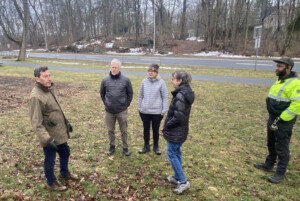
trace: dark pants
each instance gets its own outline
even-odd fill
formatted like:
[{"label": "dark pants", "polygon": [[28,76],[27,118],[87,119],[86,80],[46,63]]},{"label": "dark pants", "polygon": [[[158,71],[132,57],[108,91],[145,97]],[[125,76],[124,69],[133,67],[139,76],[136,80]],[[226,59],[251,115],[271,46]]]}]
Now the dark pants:
[{"label": "dark pants", "polygon": [[144,131],[143,130],[144,138],[144,145],[149,145],[150,137],[150,125],[152,121],[153,140],[154,144],[153,145],[158,147],[159,137],[159,129],[161,121],[163,117],[161,114],[147,114],[139,113],[143,123]]},{"label": "dark pants", "polygon": [[44,170],[47,181],[47,184],[51,185],[56,179],[54,172],[54,168],[56,155],[56,151],[59,155],[60,163],[60,174],[63,176],[67,176],[68,172],[69,172],[68,168],[68,164],[70,153],[70,149],[67,143],[67,142],[57,146],[58,147],[58,151],[55,150],[49,147],[43,147],[44,154],[45,158],[44,163]]},{"label": "dark pants", "polygon": [[278,125],[278,129],[279,130],[275,131],[270,130],[270,126],[274,122],[274,118],[270,116],[269,117],[267,125],[267,143],[269,154],[266,159],[266,164],[273,166],[276,162],[278,156],[278,160],[276,172],[278,174],[284,175],[286,171],[288,165],[290,152],[289,149],[289,145],[292,133],[292,130],[294,125],[296,121],[296,116],[293,120],[289,121],[284,121],[280,120],[277,124]]}]

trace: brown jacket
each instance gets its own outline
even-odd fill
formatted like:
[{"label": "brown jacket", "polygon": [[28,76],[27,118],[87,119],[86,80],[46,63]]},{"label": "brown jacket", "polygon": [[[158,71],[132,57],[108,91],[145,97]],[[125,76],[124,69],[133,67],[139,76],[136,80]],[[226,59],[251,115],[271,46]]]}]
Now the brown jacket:
[{"label": "brown jacket", "polygon": [[43,147],[47,146],[47,144],[53,140],[55,140],[55,144],[59,145],[65,143],[70,138],[67,125],[67,121],[62,110],[61,109],[53,93],[53,89],[44,87],[40,84],[36,83],[30,95],[29,102],[29,110],[31,123],[33,127],[35,132],[38,136],[40,142]]}]

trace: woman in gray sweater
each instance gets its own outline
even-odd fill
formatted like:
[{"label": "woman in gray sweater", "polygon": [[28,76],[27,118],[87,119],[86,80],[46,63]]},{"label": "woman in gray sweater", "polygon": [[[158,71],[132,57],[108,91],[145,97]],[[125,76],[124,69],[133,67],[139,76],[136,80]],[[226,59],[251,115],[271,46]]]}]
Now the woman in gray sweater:
[{"label": "woman in gray sweater", "polygon": [[160,155],[161,153],[159,149],[159,129],[161,121],[164,115],[167,111],[168,105],[168,93],[166,85],[164,81],[160,78],[158,74],[159,66],[156,64],[151,64],[148,69],[148,77],[142,81],[141,86],[139,92],[139,97],[138,108],[141,119],[143,121],[143,125],[144,131],[143,130],[144,140],[144,147],[138,153],[143,154],[150,152],[150,147],[149,143],[150,139],[150,125],[152,122],[153,140],[153,150],[155,154]]}]

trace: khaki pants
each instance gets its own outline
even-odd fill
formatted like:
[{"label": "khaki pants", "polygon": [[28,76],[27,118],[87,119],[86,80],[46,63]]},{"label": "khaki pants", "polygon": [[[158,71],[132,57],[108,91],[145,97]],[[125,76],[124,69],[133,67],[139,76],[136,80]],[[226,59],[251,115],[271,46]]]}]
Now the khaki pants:
[{"label": "khaki pants", "polygon": [[116,119],[118,122],[121,133],[122,140],[122,144],[123,148],[128,148],[127,139],[127,117],[128,113],[127,109],[124,111],[116,114],[110,113],[106,111],[105,115],[105,119],[107,127],[110,144],[110,146],[115,146],[115,129]]}]

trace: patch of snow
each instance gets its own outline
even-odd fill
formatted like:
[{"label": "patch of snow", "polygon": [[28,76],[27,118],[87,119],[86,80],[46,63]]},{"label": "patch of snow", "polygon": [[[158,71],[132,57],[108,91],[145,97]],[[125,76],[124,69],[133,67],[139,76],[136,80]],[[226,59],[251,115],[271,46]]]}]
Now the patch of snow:
[{"label": "patch of snow", "polygon": [[92,42],[91,45],[98,44],[99,45],[103,42],[100,40],[93,41],[95,40],[91,41]]},{"label": "patch of snow", "polygon": [[46,51],[46,49],[36,49],[36,51]]},{"label": "patch of snow", "polygon": [[105,48],[112,48],[114,44],[115,41],[113,41],[105,44]]},{"label": "patch of snow", "polygon": [[216,51],[211,51],[213,52],[204,52],[193,54],[185,54],[183,55],[198,56],[206,56],[211,57],[209,56],[214,57],[222,57],[237,58],[249,58],[249,57],[241,55],[235,55],[225,52],[227,53],[224,53]]},{"label": "patch of snow", "polygon": [[[89,65],[85,63],[72,63],[64,62],[52,61],[48,60],[49,63],[63,64],[79,65]],[[45,61],[39,60],[36,61],[39,62],[43,62]]]},{"label": "patch of snow", "polygon": [[132,53],[137,52],[142,52],[142,48],[130,48],[130,52]]},{"label": "patch of snow", "polygon": [[188,40],[201,42],[204,42],[204,40],[202,39],[199,38],[201,37],[192,37],[185,39]]},{"label": "patch of snow", "polygon": [[82,45],[76,45],[76,48],[79,49],[85,48],[89,46],[91,44],[84,44]]},{"label": "patch of snow", "polygon": [[119,53],[111,51],[107,51],[109,52],[105,52],[108,54],[119,55],[144,55],[147,53],[143,52],[135,52],[123,53]]},{"label": "patch of snow", "polygon": [[51,63],[65,64],[78,65],[87,65],[89,64],[79,63],[70,63],[60,62],[54,61]]},{"label": "patch of snow", "polygon": [[116,37],[116,40],[122,40],[124,38],[122,37]]}]

